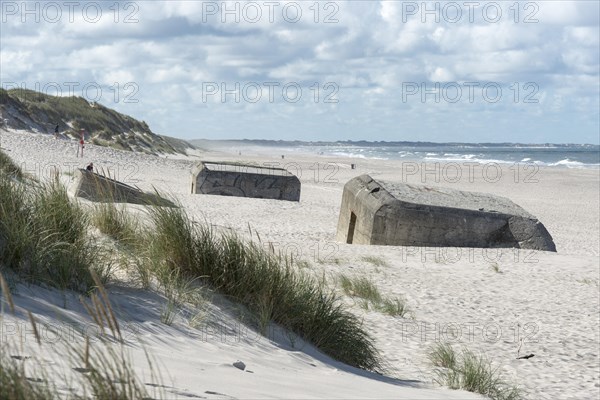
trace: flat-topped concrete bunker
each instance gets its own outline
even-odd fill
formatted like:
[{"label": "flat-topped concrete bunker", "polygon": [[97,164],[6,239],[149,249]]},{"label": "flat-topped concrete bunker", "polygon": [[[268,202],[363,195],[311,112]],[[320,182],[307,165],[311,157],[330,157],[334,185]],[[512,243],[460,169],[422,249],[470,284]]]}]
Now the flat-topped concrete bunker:
[{"label": "flat-topped concrete bunker", "polygon": [[285,169],[227,162],[201,162],[199,166],[193,171],[191,193],[258,198],[294,201],[300,201],[301,184],[298,178]]},{"label": "flat-topped concrete bunker", "polygon": [[337,240],[348,243],[382,245],[449,247],[510,247],[551,251],[557,251],[552,238],[542,223],[522,208],[506,198],[489,194],[461,191],[443,188],[378,181],[367,175],[362,175],[347,182],[344,188],[337,231]]}]

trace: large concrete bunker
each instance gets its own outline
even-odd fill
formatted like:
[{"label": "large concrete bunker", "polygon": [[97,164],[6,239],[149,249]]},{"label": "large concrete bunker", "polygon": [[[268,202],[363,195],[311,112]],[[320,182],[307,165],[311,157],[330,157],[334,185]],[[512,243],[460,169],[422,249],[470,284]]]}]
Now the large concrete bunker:
[{"label": "large concrete bunker", "polygon": [[143,192],[139,189],[105,176],[79,168],[76,172],[75,196],[96,202],[109,202],[126,203],[161,206],[175,206],[172,202],[155,194]]},{"label": "large concrete bunker", "polygon": [[205,194],[272,199],[294,201],[300,201],[301,183],[297,177],[285,169],[227,162],[203,162],[193,171],[191,194]]},{"label": "large concrete bunker", "polygon": [[337,232],[337,240],[348,243],[382,245],[423,246],[440,247],[510,247],[551,251],[557,251],[551,236],[541,222],[509,199],[489,194],[461,191],[443,188],[381,181],[375,180],[367,174],[349,180],[344,187]]}]

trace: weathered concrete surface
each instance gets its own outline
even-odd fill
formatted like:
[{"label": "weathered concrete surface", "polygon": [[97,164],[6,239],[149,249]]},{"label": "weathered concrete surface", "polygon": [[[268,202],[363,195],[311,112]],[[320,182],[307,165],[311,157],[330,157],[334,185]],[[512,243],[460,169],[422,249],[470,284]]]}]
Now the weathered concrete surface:
[{"label": "weathered concrete surface", "polygon": [[294,201],[300,201],[301,184],[298,178],[283,168],[270,168],[226,162],[202,162],[193,173],[191,190],[192,194],[196,193],[229,196],[260,198]]},{"label": "weathered concrete surface", "polygon": [[164,206],[175,206],[172,202],[161,197],[155,194],[146,193],[137,188],[128,185],[104,176],[80,168],[76,173],[75,196],[87,199],[88,200],[98,202],[112,202]]},{"label": "weathered concrete surface", "polygon": [[490,194],[468,192],[442,188],[377,181],[367,175],[362,175],[347,182],[344,188],[336,239],[347,243],[383,245],[454,247],[511,247],[552,251],[557,251],[552,238],[541,222],[526,211],[508,199]]}]

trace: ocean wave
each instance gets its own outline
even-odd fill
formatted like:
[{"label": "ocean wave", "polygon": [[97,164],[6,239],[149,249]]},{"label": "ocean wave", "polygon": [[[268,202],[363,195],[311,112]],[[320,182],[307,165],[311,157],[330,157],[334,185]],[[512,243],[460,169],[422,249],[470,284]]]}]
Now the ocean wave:
[{"label": "ocean wave", "polygon": [[449,162],[459,162],[480,163],[487,163],[510,164],[514,164],[515,162],[510,160],[506,160],[481,158],[477,158],[473,157],[441,157],[424,157],[423,159],[426,161]]},{"label": "ocean wave", "polygon": [[567,158],[554,163],[550,163],[546,165],[550,166],[554,166],[572,168],[596,168],[600,167],[600,164],[588,164],[577,161],[574,161]]},{"label": "ocean wave", "polygon": [[389,159],[384,157],[371,156],[371,155],[367,156],[367,155],[348,152],[332,152],[328,154],[335,156],[353,158],[366,159],[387,160]]},{"label": "ocean wave", "polygon": [[528,164],[546,167],[565,168],[596,168],[600,167],[596,158],[593,157],[593,153],[585,152],[580,155],[563,154],[551,152],[533,152],[529,154],[522,151],[487,151],[462,152],[451,149],[400,149],[387,146],[363,148],[359,146],[321,146],[315,147],[303,146],[301,150],[317,153],[322,156],[331,156],[349,158],[381,160],[408,160],[428,162],[434,162],[477,163],[482,164],[496,163],[501,165]]}]

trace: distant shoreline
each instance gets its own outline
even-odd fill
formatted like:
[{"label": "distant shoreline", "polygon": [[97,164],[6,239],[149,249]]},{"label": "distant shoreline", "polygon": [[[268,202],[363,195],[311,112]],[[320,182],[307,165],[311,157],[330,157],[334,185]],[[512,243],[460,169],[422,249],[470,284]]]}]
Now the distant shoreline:
[{"label": "distant shoreline", "polygon": [[536,166],[596,169],[600,167],[600,146],[592,145],[561,144],[535,145],[496,143],[498,144],[481,143],[467,144],[416,142],[356,142],[350,141],[326,142],[279,141],[257,140],[191,140],[192,144],[201,148],[235,154],[243,153],[272,154],[276,152],[282,155],[304,155],[355,159],[415,161],[423,162],[468,163],[531,164]]},{"label": "distant shoreline", "polygon": [[502,142],[483,142],[479,143],[475,142],[440,142],[418,141],[367,141],[363,140],[313,141],[289,140],[250,139],[184,139],[191,143],[234,143],[260,145],[272,147],[279,146],[301,145],[316,146],[350,145],[366,147],[389,146],[420,147],[443,146],[470,148],[502,148],[506,147],[511,148],[577,148],[594,149],[600,152],[600,144],[554,143],[524,143]]}]

